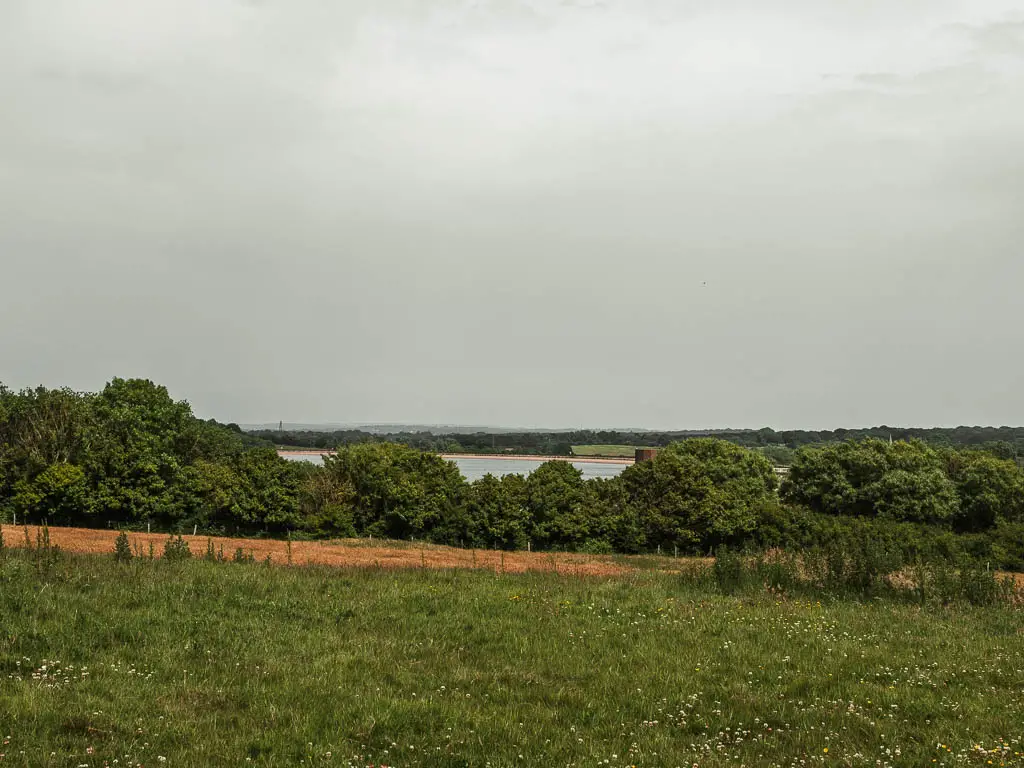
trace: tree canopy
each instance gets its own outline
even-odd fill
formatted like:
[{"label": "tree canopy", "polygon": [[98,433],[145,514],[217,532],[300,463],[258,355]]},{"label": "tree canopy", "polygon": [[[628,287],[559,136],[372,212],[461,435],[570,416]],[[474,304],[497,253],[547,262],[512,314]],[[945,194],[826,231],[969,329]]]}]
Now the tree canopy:
[{"label": "tree canopy", "polygon": [[[453,462],[399,441],[356,436],[321,466],[281,459],[270,442],[229,425],[197,419],[186,401],[174,399],[164,387],[143,379],[114,379],[96,394],[41,387],[14,392],[0,384],[0,519],[100,527],[155,528],[249,535],[374,536],[490,548],[584,550],[595,552],[705,551],[721,545],[756,546],[804,545],[834,534],[837,527],[860,531],[871,525],[891,538],[928,534],[938,542],[963,533],[964,546],[982,547],[1005,563],[1024,565],[1024,474],[1004,444],[988,439],[1005,433],[977,430],[971,447],[957,448],[916,439],[890,441],[851,433],[841,442],[809,443],[790,450],[791,470],[779,494],[773,461],[782,456],[772,445],[780,434],[765,430],[677,440],[614,478],[587,480],[567,461],[546,461],[527,476],[486,477],[468,484]],[[619,432],[565,434],[572,441],[621,439]],[[746,447],[731,439],[739,434],[754,446]]]}]

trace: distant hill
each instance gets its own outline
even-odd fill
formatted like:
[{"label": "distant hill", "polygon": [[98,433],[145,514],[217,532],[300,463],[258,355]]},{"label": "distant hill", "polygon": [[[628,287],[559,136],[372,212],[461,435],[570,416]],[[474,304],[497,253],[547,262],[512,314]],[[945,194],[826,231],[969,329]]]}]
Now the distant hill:
[{"label": "distant hill", "polygon": [[[550,433],[560,433],[572,431],[568,428],[532,428],[472,425],[376,423],[312,423],[274,422],[259,424],[246,424],[240,425],[243,430],[249,432],[261,432],[282,430],[286,432],[304,432],[327,433],[356,430],[372,434],[430,433],[435,434],[518,434],[526,432],[537,434]],[[614,430],[618,431],[636,431],[634,430]]]},{"label": "distant hill", "polygon": [[[569,433],[586,431],[631,434],[644,434],[660,432],[660,430],[615,427],[588,429],[584,430],[571,427],[516,427],[480,425],[420,424],[384,423],[319,423],[269,422],[258,424],[241,424],[240,429],[249,432],[263,432],[272,431],[326,433],[356,430],[372,434],[430,433],[435,434],[537,434]],[[671,430],[671,434],[683,436],[690,435],[705,435],[725,433],[736,434],[755,431],[750,429],[726,429]]]}]

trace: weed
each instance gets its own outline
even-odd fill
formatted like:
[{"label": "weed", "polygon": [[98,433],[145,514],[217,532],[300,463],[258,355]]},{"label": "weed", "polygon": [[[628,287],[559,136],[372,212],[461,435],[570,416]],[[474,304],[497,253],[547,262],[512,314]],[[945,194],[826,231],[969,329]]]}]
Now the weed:
[{"label": "weed", "polygon": [[164,545],[163,556],[164,559],[171,562],[178,562],[190,559],[192,556],[188,543],[180,534],[176,537],[169,537]]},{"label": "weed", "polygon": [[126,563],[133,559],[133,555],[128,537],[126,531],[121,531],[117,537],[115,542],[114,557],[115,561]]},{"label": "weed", "polygon": [[713,575],[718,588],[723,594],[735,594],[747,581],[748,568],[744,561],[742,556],[722,545],[717,551],[713,567]]},{"label": "weed", "polygon": [[[44,523],[44,525],[37,530],[36,541],[34,552],[36,569],[41,573],[48,573],[60,558],[60,550],[57,545],[52,544],[48,525]],[[27,528],[26,530],[26,538],[28,537]]]}]

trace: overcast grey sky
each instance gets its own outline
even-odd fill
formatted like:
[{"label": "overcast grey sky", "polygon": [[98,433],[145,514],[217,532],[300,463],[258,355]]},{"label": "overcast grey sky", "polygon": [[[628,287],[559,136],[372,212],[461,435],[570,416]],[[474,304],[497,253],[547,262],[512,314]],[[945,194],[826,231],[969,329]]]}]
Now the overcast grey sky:
[{"label": "overcast grey sky", "polygon": [[0,19],[0,380],[13,387],[42,384],[95,390],[114,375],[152,377],[204,415],[238,422],[408,422],[555,426],[820,427],[871,425],[1024,424],[1024,250],[1024,0],[578,0],[103,0],[1,0]]}]

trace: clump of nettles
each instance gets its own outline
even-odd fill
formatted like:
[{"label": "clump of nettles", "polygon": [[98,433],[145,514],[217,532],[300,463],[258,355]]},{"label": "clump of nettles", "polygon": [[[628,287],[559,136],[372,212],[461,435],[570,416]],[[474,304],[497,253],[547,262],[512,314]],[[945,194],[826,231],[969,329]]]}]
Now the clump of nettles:
[{"label": "clump of nettles", "polygon": [[118,562],[129,562],[133,559],[133,555],[126,532],[121,531],[117,537],[114,550],[114,559]]},{"label": "clump of nettles", "polygon": [[255,560],[254,555],[251,551],[247,553],[244,551],[242,547],[238,547],[233,556],[233,562],[238,564],[253,563]]},{"label": "clump of nettles", "polygon": [[163,556],[165,560],[172,561],[181,561],[189,559],[192,555],[187,542],[185,542],[180,534],[176,537],[169,537],[164,546]]}]

